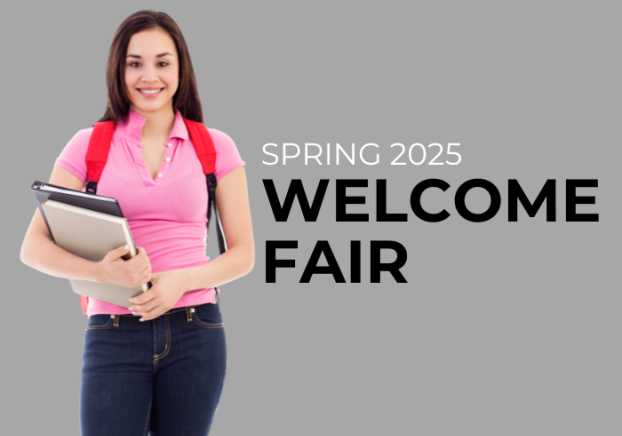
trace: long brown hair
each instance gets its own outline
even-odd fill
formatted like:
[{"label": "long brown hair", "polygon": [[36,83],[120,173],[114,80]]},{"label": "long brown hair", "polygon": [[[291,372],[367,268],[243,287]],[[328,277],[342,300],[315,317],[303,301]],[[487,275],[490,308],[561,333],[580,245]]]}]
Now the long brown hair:
[{"label": "long brown hair", "polygon": [[127,17],[119,27],[116,32],[110,48],[106,74],[108,100],[105,115],[98,121],[117,121],[128,115],[130,107],[130,101],[127,94],[125,82],[126,54],[130,39],[136,33],[150,29],[160,29],[168,33],[175,43],[179,59],[179,86],[173,98],[173,109],[179,109],[183,117],[194,121],[203,122],[202,108],[197,89],[196,80],[190,56],[183,34],[173,19],[167,13],[148,10],[141,10]]}]

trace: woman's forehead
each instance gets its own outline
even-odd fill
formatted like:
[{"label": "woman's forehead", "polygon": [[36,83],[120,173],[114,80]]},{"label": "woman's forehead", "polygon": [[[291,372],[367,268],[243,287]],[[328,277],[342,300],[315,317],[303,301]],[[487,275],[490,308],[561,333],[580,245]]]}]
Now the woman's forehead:
[{"label": "woman's forehead", "polygon": [[155,57],[167,53],[170,55],[175,56],[176,52],[175,44],[171,36],[161,29],[150,29],[133,34],[130,39],[127,52],[128,56],[135,55],[142,57],[150,56]]}]

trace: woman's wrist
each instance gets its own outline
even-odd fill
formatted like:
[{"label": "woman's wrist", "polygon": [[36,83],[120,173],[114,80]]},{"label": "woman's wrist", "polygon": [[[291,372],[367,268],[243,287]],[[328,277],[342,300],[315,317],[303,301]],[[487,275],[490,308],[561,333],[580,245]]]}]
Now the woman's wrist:
[{"label": "woman's wrist", "polygon": [[185,272],[184,274],[184,269],[176,269],[169,271],[173,274],[174,274],[180,290],[182,297],[186,292],[190,291],[188,280],[187,281],[188,276]]},{"label": "woman's wrist", "polygon": [[89,276],[93,278],[94,281],[102,283],[109,283],[108,277],[107,277],[106,273],[103,268],[103,264],[100,262],[89,262],[88,266],[90,270],[89,271]]},{"label": "woman's wrist", "polygon": [[152,273],[152,283],[159,281],[161,276],[165,276],[165,281],[174,291],[179,293],[180,297],[187,292],[191,290],[189,287],[188,278],[187,272],[183,269],[175,269],[161,272],[157,273]]}]

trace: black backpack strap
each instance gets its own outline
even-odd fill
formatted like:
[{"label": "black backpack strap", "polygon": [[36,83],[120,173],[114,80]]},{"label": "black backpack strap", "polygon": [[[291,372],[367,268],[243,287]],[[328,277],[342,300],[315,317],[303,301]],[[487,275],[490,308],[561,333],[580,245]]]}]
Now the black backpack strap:
[{"label": "black backpack strap", "polygon": [[91,194],[96,194],[97,190],[97,186],[98,182],[92,181],[88,181],[87,185],[86,186],[86,192],[93,193]]},{"label": "black backpack strap", "polygon": [[220,223],[220,221],[216,205],[215,190],[217,185],[217,181],[215,176],[212,172],[211,174],[206,174],[206,178],[208,190],[208,203],[207,220],[208,236],[209,234],[209,226],[211,221],[212,207],[214,211],[214,215],[216,223],[216,229],[218,240],[220,254],[223,254],[226,250],[226,244]]},{"label": "black backpack strap", "polygon": [[[217,235],[220,254],[223,254],[226,250],[226,242],[223,233],[216,204],[215,192],[217,184],[217,181],[214,173],[206,174],[206,179],[208,191],[207,229],[207,234],[209,238],[209,227],[211,222],[212,209],[213,207]],[[219,297],[218,295],[220,291],[216,286],[214,294],[217,303],[219,303]]]}]

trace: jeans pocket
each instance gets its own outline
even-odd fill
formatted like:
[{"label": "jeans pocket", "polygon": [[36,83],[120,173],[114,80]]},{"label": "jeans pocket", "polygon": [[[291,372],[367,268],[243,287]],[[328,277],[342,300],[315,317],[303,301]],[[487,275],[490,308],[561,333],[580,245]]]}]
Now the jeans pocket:
[{"label": "jeans pocket", "polygon": [[218,304],[208,303],[194,307],[194,312],[192,313],[192,317],[195,323],[199,326],[205,328],[223,328],[224,325]]},{"label": "jeans pocket", "polygon": [[88,320],[86,330],[101,330],[110,328],[113,324],[114,318],[110,315],[99,314],[101,315],[92,315]]}]

